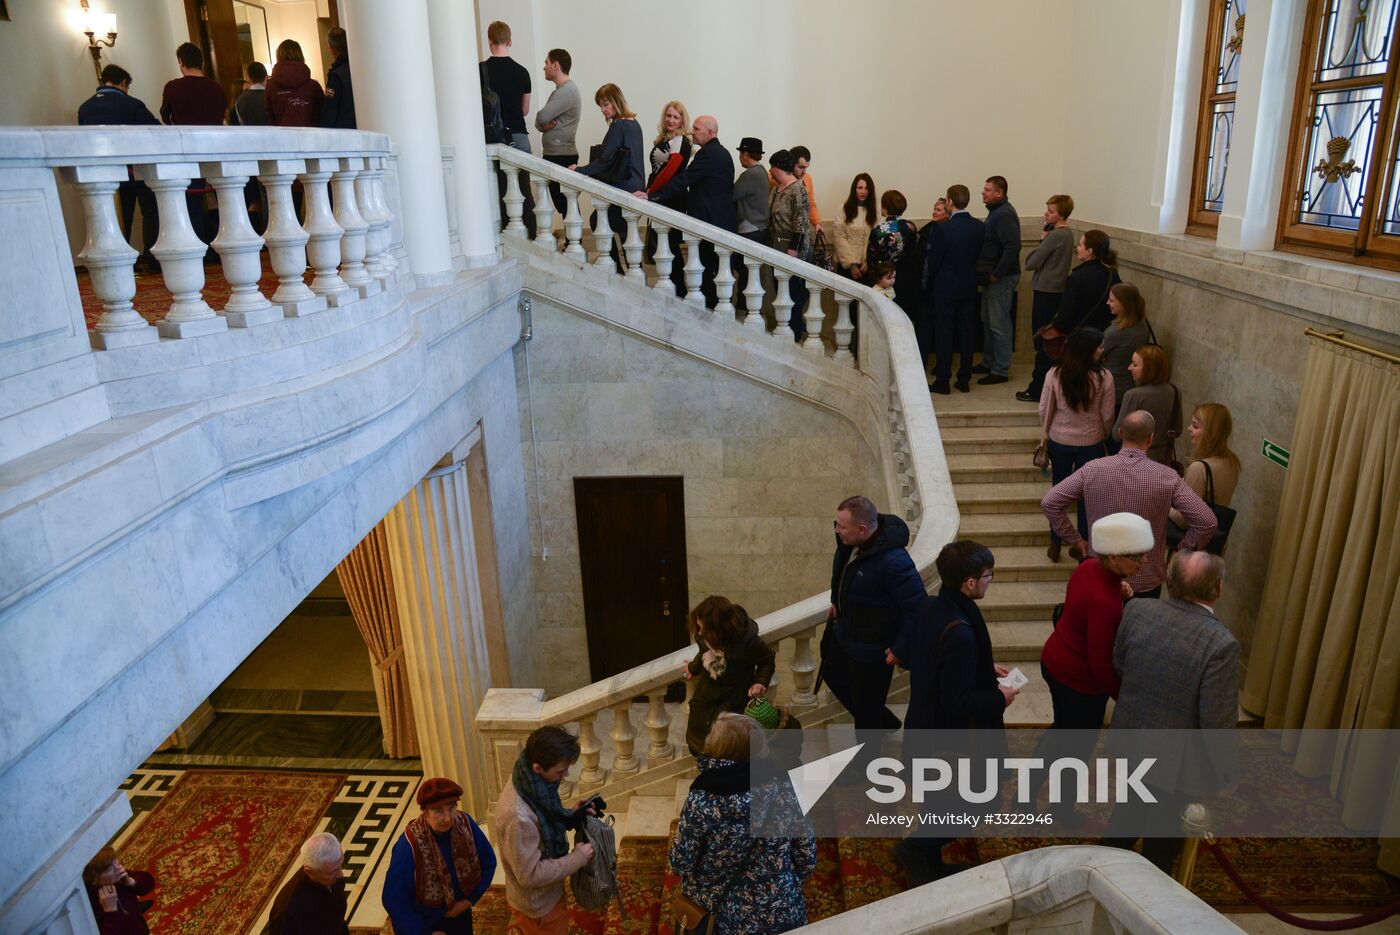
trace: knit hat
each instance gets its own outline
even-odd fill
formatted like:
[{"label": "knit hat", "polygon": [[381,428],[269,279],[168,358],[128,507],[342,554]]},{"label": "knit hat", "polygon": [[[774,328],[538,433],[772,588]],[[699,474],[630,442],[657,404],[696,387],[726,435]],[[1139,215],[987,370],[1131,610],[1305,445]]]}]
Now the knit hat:
[{"label": "knit hat", "polygon": [[1132,512],[1120,512],[1100,518],[1091,526],[1091,546],[1096,554],[1105,556],[1138,555],[1150,552],[1154,546],[1154,536],[1151,524],[1144,518]]},{"label": "knit hat", "polygon": [[420,808],[425,809],[460,799],[463,793],[462,788],[452,780],[442,777],[435,777],[425,780],[420,786],[416,795],[416,801]]},{"label": "knit hat", "polygon": [[747,705],[743,712],[767,730],[772,730],[777,728],[780,722],[781,714],[777,708],[763,696],[754,697]]}]

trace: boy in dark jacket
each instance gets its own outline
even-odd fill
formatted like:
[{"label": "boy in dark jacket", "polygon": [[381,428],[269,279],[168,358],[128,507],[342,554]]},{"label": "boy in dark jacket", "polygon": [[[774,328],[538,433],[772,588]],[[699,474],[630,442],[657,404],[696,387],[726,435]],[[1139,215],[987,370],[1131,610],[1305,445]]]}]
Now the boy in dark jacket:
[{"label": "boy in dark jacket", "polygon": [[841,703],[854,717],[856,730],[894,730],[900,728],[900,720],[884,705],[895,666],[907,656],[914,612],[927,591],[907,551],[909,532],[906,523],[896,515],[878,514],[872,502],[861,495],[845,499],[837,508],[835,523],[837,546],[834,557],[828,625],[822,641],[822,678]]}]

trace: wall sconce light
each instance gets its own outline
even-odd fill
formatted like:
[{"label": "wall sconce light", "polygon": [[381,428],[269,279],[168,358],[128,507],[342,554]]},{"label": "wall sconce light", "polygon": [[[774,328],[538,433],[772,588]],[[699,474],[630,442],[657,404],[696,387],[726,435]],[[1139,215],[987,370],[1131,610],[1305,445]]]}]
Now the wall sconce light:
[{"label": "wall sconce light", "polygon": [[[112,48],[117,40],[116,17],[114,13],[98,14],[90,9],[88,0],[80,0],[82,11],[82,32],[87,38],[97,78],[101,81],[101,48]],[[98,40],[95,35],[105,31],[106,40]]]}]

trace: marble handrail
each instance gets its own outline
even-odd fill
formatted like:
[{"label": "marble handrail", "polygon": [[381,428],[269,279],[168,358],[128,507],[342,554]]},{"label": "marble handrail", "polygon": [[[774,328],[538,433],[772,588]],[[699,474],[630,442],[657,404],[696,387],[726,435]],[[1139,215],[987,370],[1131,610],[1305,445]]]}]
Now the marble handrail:
[{"label": "marble handrail", "polygon": [[[385,134],[339,130],[260,128],[84,126],[0,130],[0,171],[49,168],[77,191],[83,210],[85,243],[77,258],[89,272],[93,291],[104,309],[89,337],[94,348],[109,349],[260,326],[288,317],[299,317],[374,295],[389,287],[397,266],[390,249],[392,217],[382,181],[392,154]],[[151,249],[173,301],[161,320],[152,327],[134,308],[136,253],[121,232],[113,195],[130,178],[152,189],[159,219],[159,236]],[[194,225],[189,207],[206,194],[188,194],[195,179],[204,179],[217,198],[218,232],[206,243]],[[210,249],[217,255],[231,293],[218,311],[206,303],[204,261]],[[251,222],[245,191],[255,177],[268,224],[260,236]],[[279,285],[269,298],[259,290],[264,245]],[[293,183],[301,183],[306,220],[298,222],[293,201]],[[303,280],[308,263],[315,273],[309,286]]]},{"label": "marble handrail", "polygon": [[[889,299],[867,287],[767,247],[509,147],[490,146],[489,157],[505,176],[503,250],[544,250],[572,263],[588,265],[579,197],[587,195],[596,207],[619,206],[627,227],[619,250],[625,270],[619,275],[608,251],[612,234],[605,210],[598,210],[593,269],[615,276],[618,288],[647,289],[638,227],[644,218],[657,230],[655,294],[672,302],[671,265],[685,260],[687,302],[700,306],[698,244],[708,242],[721,257],[714,321],[764,333],[764,318],[752,310],[739,324],[728,296],[733,284],[722,281],[729,253],[740,257],[749,271],[748,309],[759,309],[765,290],[758,275],[765,265],[773,271],[778,288],[766,290],[777,310],[775,336],[792,344],[784,312],[791,304],[782,285],[797,275],[814,288],[808,311],[809,336],[819,334],[822,320],[817,291],[827,288],[837,297],[840,323],[850,324],[849,305],[859,302],[861,331],[859,355],[849,352],[849,330],[836,329],[836,349],[829,366],[849,373],[850,362],[884,402],[888,425],[879,426],[883,447],[878,451],[890,488],[899,491],[901,509],[912,528],[911,556],[926,581],[934,578],[933,558],[956,533],[958,513],[913,328],[907,316]],[[504,763],[529,731],[543,724],[579,723],[584,747],[582,786],[605,783],[610,770],[600,761],[593,720],[606,709],[625,719],[631,700],[664,692],[693,650],[681,649],[611,677],[547,700],[541,690],[489,690],[477,714],[477,727],[492,738],[489,746]],[[828,592],[824,591],[759,618],[760,633],[769,644],[796,638],[804,669],[812,660],[812,643],[830,605]],[[559,184],[567,202],[562,253],[553,229],[555,211],[547,189],[550,182]],[[528,241],[524,221],[522,172],[528,173],[535,194],[536,237]],[[624,775],[636,771],[629,727],[614,723],[614,743],[621,742]],[[681,231],[685,256],[671,256],[666,231]],[[825,360],[825,350],[818,336],[797,353],[817,352]],[[816,699],[802,695],[799,703],[812,704]]]}]

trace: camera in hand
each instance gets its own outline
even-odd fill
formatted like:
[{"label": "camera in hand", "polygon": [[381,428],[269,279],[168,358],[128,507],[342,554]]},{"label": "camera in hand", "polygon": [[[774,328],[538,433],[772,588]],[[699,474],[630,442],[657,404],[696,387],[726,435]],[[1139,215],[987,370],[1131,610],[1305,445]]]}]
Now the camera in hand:
[{"label": "camera in hand", "polygon": [[596,795],[584,803],[583,809],[585,812],[592,807],[597,818],[603,818],[607,805],[607,803],[601,795]]}]

